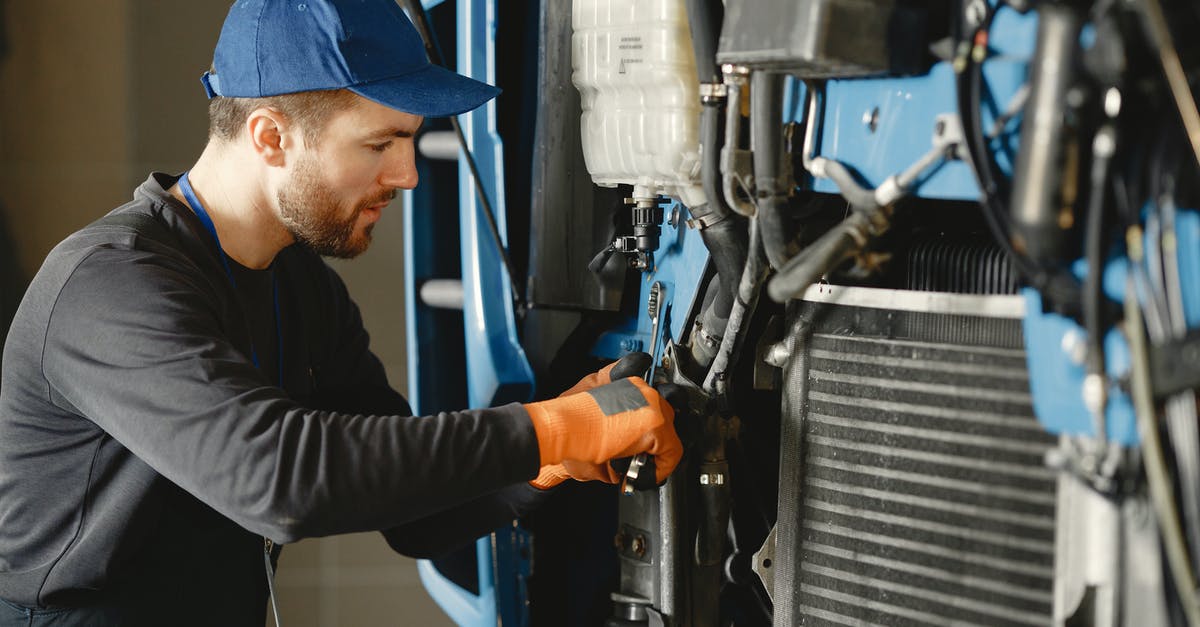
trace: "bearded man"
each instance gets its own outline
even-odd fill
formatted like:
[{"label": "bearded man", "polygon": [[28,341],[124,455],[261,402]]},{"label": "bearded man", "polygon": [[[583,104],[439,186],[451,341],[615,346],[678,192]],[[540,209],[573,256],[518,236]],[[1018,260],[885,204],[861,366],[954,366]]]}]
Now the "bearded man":
[{"label": "bearded man", "polygon": [[496,88],[430,65],[416,31],[393,0],[238,0],[230,10],[204,82],[210,100],[210,141],[192,168],[181,174],[152,173],[127,204],[66,239],[50,253],[26,294],[5,344],[0,412],[0,625],[263,625],[273,569],[282,544],[308,537],[380,529],[396,550],[426,557],[478,536],[535,506],[548,489],[567,478],[614,480],[608,461],[645,451],[655,456],[659,480],[672,470],[682,454],[668,404],[642,381],[598,373],[558,400],[413,417],[404,399],[389,386],[346,287],[320,256],[354,257],[369,246],[372,227],[398,191],[415,187],[414,136],[425,117],[455,115],[479,106],[499,93]]}]

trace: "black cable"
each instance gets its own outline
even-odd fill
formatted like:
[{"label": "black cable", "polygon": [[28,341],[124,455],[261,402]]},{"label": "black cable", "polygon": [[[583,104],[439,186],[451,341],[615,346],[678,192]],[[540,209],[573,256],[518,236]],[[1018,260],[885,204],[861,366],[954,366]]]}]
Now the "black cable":
[{"label": "black cable", "polygon": [[[477,195],[482,206],[490,234],[509,277],[513,301],[518,314],[524,310],[524,301],[518,288],[518,278],[506,247],[501,236],[493,207],[484,188],[477,164],[456,116],[451,116],[449,119],[461,147],[471,175]],[[445,65],[438,41],[429,23],[428,16],[418,0],[398,0],[409,15],[421,36],[431,63],[441,67]]]}]

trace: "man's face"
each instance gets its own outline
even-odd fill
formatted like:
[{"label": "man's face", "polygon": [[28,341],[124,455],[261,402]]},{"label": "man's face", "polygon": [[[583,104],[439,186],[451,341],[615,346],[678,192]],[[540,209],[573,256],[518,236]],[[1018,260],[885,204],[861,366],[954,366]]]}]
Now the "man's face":
[{"label": "man's face", "polygon": [[417,183],[414,155],[414,135],[423,120],[420,116],[400,112],[359,97],[358,106],[332,113],[316,145],[303,147],[289,156],[289,179],[276,195],[281,219],[294,238],[322,255],[351,259],[364,252],[370,244],[373,226],[399,189],[412,189]]}]

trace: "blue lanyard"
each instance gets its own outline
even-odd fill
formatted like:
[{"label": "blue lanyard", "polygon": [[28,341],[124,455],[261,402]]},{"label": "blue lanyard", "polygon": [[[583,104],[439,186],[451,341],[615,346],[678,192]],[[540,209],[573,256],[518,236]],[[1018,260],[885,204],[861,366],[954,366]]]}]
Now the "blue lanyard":
[{"label": "blue lanyard", "polygon": [[[228,260],[228,256],[222,248],[214,223],[196,195],[190,182],[186,171],[177,182],[186,200],[204,227],[212,237],[217,246],[220,253],[220,259],[231,284],[236,290],[237,286],[235,278]],[[277,360],[278,372],[277,384],[282,388],[283,378],[283,345],[280,321],[280,311],[277,280],[272,270],[272,293],[274,308],[274,318],[277,341]],[[251,358],[255,367],[259,369],[260,365],[255,346],[251,337]]]}]

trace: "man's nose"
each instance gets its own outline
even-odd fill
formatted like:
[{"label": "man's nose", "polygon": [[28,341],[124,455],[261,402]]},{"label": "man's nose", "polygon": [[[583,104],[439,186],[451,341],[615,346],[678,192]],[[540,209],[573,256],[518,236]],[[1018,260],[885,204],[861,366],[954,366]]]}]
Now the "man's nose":
[{"label": "man's nose", "polygon": [[412,189],[417,185],[419,177],[415,165],[415,156],[412,149],[400,151],[385,167],[380,178],[380,184],[385,187],[400,189]]}]

